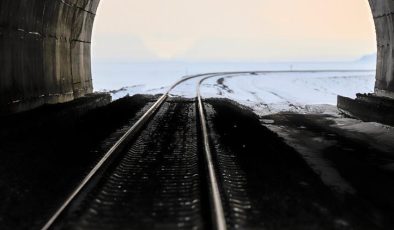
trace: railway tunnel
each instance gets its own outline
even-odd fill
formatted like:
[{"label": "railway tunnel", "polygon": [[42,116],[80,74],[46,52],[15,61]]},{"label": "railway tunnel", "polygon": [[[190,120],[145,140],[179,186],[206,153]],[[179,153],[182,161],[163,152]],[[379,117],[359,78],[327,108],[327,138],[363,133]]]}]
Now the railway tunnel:
[{"label": "railway tunnel", "polygon": [[[369,148],[377,142],[379,147],[386,147],[381,141],[391,143],[391,137],[373,140],[374,133],[361,138],[345,136],[348,132],[320,122],[327,118],[296,114],[280,116],[271,115],[258,117],[226,100],[208,99],[205,104],[207,119],[198,120],[204,112],[201,99],[200,115],[196,117],[197,109],[192,100],[169,98],[158,110],[152,119],[132,141],[118,155],[83,191],[57,223],[68,229],[110,229],[123,224],[128,228],[142,223],[148,226],[158,220],[172,224],[179,229],[189,229],[193,226],[203,227],[212,224],[208,213],[209,198],[202,158],[201,129],[196,125],[206,120],[212,135],[204,144],[211,143],[217,172],[223,196],[227,225],[232,226],[267,226],[271,229],[284,229],[280,226],[321,226],[327,229],[364,229],[370,226],[393,226],[392,176],[394,165],[381,148]],[[153,97],[137,96],[119,100],[76,121],[66,120],[61,114],[54,118],[45,110],[19,117],[1,119],[0,146],[0,189],[1,193],[0,222],[2,229],[40,229],[62,205],[68,196],[99,160],[122,136],[143,112],[153,103]],[[87,96],[93,92],[91,65],[91,39],[96,10],[101,0],[0,0],[0,115],[30,110],[45,104],[58,104]],[[369,0],[376,25],[378,56],[375,90],[374,94],[361,94],[355,99],[338,96],[338,108],[366,120],[372,120],[393,124],[394,76],[393,62],[394,30],[393,20],[394,4],[392,0]],[[275,127],[284,127],[288,139],[295,135],[307,148],[294,148],[278,135],[282,130],[275,131]],[[311,167],[306,159],[316,155],[318,160],[323,159],[322,170]],[[345,187],[344,192],[336,190],[338,184]],[[333,175],[334,182],[327,179],[326,175]],[[123,214],[133,215],[133,218],[124,218]],[[334,167],[325,167],[332,161]],[[353,187],[358,191],[353,195]],[[98,216],[96,210],[103,211]],[[328,145],[321,148],[323,142]]]},{"label": "railway tunnel", "polygon": [[[92,92],[91,55],[91,40],[95,14],[100,0],[22,0],[18,1],[8,0],[2,0],[0,4],[0,109],[3,113],[11,113],[29,110],[44,104],[52,104],[70,101],[83,96]],[[394,3],[389,0],[369,0],[376,27],[378,50],[378,57],[376,75],[375,94],[357,98],[356,100],[340,97],[338,103],[339,107],[361,117],[372,117],[365,113],[366,106],[374,118],[382,118],[376,103],[385,99],[394,97],[394,63],[393,59],[394,33],[394,21],[393,17]],[[387,112],[381,112],[385,114],[387,120]]]}]

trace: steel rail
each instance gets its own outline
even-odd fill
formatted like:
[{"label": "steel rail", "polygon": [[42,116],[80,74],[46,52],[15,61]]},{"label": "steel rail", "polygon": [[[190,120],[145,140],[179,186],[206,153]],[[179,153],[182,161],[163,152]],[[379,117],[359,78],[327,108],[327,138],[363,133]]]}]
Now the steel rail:
[{"label": "steel rail", "polygon": [[201,93],[201,85],[205,80],[209,78],[221,76],[222,75],[213,75],[202,78],[197,85],[197,97],[200,122],[202,134],[203,139],[204,159],[206,163],[206,168],[208,172],[208,178],[210,197],[211,208],[213,209],[212,214],[213,229],[217,230],[226,230],[227,226],[225,216],[222,200],[219,187],[217,175],[213,161],[213,157],[212,155],[207,124],[205,114],[205,110],[203,104]]},{"label": "steel rail", "polygon": [[211,145],[210,145],[208,128],[205,115],[205,111],[202,98],[201,90],[201,86],[204,81],[211,78],[223,76],[227,78],[228,77],[233,77],[239,74],[261,73],[263,72],[247,72],[233,72],[213,74],[206,76],[199,81],[197,85],[197,95],[198,111],[200,120],[200,124],[203,138],[204,159],[206,163],[206,168],[208,172],[208,178],[210,197],[211,208],[213,209],[211,218],[213,223],[213,229],[218,230],[227,230],[227,227],[223,204],[220,192],[218,179],[211,150]]},{"label": "steel rail", "polygon": [[[172,85],[141,117],[133,126],[129,128],[126,132],[104,155],[100,160],[88,174],[67,197],[63,203],[49,219],[41,229],[42,230],[47,230],[51,228],[56,221],[76,197],[80,194],[83,189],[103,167],[116,152],[121,152],[125,146],[141,129],[152,117],[155,113],[163,104],[169,96],[171,91],[180,84],[194,78],[205,77],[198,82],[197,95],[199,111],[204,139],[203,137],[205,153],[205,157],[208,163],[209,177],[213,199],[214,215],[214,220],[217,230],[226,230],[225,219],[218,186],[209,143],[207,124],[206,125],[204,110],[201,97],[200,86],[204,80],[217,76],[225,75],[246,74],[251,74],[255,73],[260,74],[264,73],[309,72],[317,72],[315,71],[235,71],[233,72],[216,72],[193,75],[184,77]],[[318,72],[336,72],[327,70]]]},{"label": "steel rail", "polygon": [[92,179],[105,164],[113,156],[115,152],[118,152],[122,150],[127,142],[134,137],[149,120],[161,106],[165,101],[168,97],[170,92],[177,86],[182,83],[193,78],[199,77],[201,75],[195,75],[186,77],[185,77],[178,81],[169,88],[141,117],[132,127],[128,129],[126,133],[108,150],[100,160],[82,181],[78,185],[71,193],[62,204],[45,224],[41,229],[46,230],[50,229],[59,217],[66,209],[71,203],[80,193],[83,189]]},{"label": "steel rail", "polygon": [[231,74],[237,72],[225,72],[221,73],[208,73],[189,76],[184,77],[172,85],[141,117],[136,123],[123,134],[120,138],[104,155],[100,160],[82,181],[78,185],[65,200],[62,204],[50,218],[40,230],[47,230],[51,228],[56,221],[61,215],[69,206],[74,199],[78,196],[85,187],[116,152],[121,152],[125,146],[126,143],[132,139],[151,118],[166,100],[169,96],[170,92],[176,87],[182,83],[191,79],[205,76],[209,76],[225,74]]},{"label": "steel rail", "polygon": [[247,73],[245,72],[224,72],[220,73],[208,73],[189,76],[184,77],[172,85],[141,117],[136,123],[123,134],[120,138],[104,155],[100,160],[88,174],[68,196],[62,204],[50,218],[40,230],[47,230],[51,228],[56,221],[61,215],[69,206],[72,202],[82,191],[85,187],[116,152],[121,152],[127,142],[131,140],[151,118],[166,100],[169,96],[170,92],[176,87],[182,83],[191,79],[200,77],[209,76],[211,77],[219,75],[232,74],[236,74]]}]

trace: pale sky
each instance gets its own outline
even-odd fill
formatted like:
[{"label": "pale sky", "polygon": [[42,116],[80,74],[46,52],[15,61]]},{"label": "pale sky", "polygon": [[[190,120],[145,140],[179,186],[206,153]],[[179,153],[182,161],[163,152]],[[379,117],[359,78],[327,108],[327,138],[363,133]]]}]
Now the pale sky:
[{"label": "pale sky", "polygon": [[101,0],[95,23],[93,39],[93,57],[99,59],[103,58],[121,60],[125,59],[142,60],[158,59],[173,60],[250,60],[273,61],[304,60],[352,60],[364,55],[376,52],[376,46],[373,21],[367,0],[186,0]]}]

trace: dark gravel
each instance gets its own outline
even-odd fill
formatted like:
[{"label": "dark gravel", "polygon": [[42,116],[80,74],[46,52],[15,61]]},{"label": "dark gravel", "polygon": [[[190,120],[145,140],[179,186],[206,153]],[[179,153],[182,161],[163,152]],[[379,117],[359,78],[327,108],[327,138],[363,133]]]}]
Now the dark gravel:
[{"label": "dark gravel", "polygon": [[114,164],[112,168],[108,170],[92,191],[83,198],[74,210],[70,210],[68,216],[61,221],[57,227],[59,229],[203,229],[204,223],[201,195],[201,175],[198,145],[195,106],[194,102],[166,102],[160,109],[154,118],[131,145],[118,162]]},{"label": "dark gravel", "polygon": [[250,111],[228,100],[210,99],[208,103],[209,118],[211,129],[215,132],[213,136],[217,162],[223,188],[222,192],[227,205],[226,212],[230,229],[343,229],[380,229],[377,225],[355,211],[354,207],[345,202],[322,183],[318,175],[313,172],[297,152],[288,146],[275,134],[261,125],[258,117]]},{"label": "dark gravel", "polygon": [[[323,183],[320,177],[309,167],[300,154],[288,146],[274,133],[260,124],[259,118],[249,110],[229,100],[209,99],[205,104],[215,165],[218,175],[227,223],[230,229],[391,229],[392,200],[390,196],[394,190],[390,184],[392,176],[377,170],[369,156],[369,149],[364,145],[350,141],[337,133],[336,137],[338,145],[326,150],[324,156],[333,162],[344,178],[357,189],[358,194],[349,197],[338,194]],[[165,103],[154,118],[116,159],[83,192],[56,224],[58,229],[209,229],[210,210],[201,149],[201,135],[196,117],[196,105],[193,100],[174,98]],[[51,119],[48,112],[41,111],[2,121],[1,138],[5,141],[0,144],[0,229],[38,229],[100,157],[152,103],[153,97],[134,96],[91,111],[83,116],[64,119]],[[301,118],[293,117],[290,123],[284,125],[304,126],[310,131],[323,132],[322,124],[307,122]],[[280,123],[280,119],[275,119],[276,123]]]},{"label": "dark gravel", "polygon": [[126,124],[133,121],[137,113],[154,98],[142,96],[126,97],[109,105],[87,111],[79,117],[74,113],[72,108],[83,103],[74,102],[61,105],[47,106],[29,112],[7,117],[1,117],[0,124],[0,229],[40,229],[49,217],[87,172],[102,155],[107,146],[104,140],[112,134],[114,138],[120,135]]}]

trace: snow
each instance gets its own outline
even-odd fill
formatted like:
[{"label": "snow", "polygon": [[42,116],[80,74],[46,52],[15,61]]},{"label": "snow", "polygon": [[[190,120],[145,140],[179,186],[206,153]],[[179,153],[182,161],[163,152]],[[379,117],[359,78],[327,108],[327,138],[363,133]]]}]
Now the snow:
[{"label": "snow", "polygon": [[224,78],[219,83],[218,78],[208,80],[204,83],[203,94],[206,97],[214,97],[229,98],[253,109],[258,115],[264,115],[286,111],[290,111],[304,113],[318,112],[319,113],[337,113],[336,107],[337,95],[352,97],[361,92],[368,93],[373,91],[374,80],[374,72],[367,71],[351,72],[344,71],[330,72],[315,71],[315,72],[275,72],[256,75],[229,76]]},{"label": "snow", "polygon": [[183,76],[209,72],[251,71],[255,71],[259,70],[263,71],[302,70],[331,70],[335,69],[360,70],[368,70],[373,69],[373,65],[360,62],[326,63],[289,63],[291,62],[273,63],[245,62],[186,62],[178,61],[136,62],[120,62],[100,60],[94,59],[92,63],[92,72],[95,91],[112,90],[116,90],[124,87],[138,85],[144,85],[151,89],[169,85]]},{"label": "snow", "polygon": [[[141,94],[159,94],[164,92],[175,82],[184,76],[210,72],[264,70],[285,70],[290,68],[294,70],[306,68],[313,69],[309,71],[269,72],[256,75],[250,74],[222,76],[209,79],[203,83],[202,92],[203,97],[210,97],[229,98],[251,108],[259,115],[265,115],[285,111],[290,111],[302,113],[322,113],[333,114],[338,113],[335,107],[338,95],[353,97],[358,93],[369,93],[373,91],[375,71],[367,70],[354,70],[340,71],[336,70],[324,71],[322,69],[345,68],[363,68],[363,66],[349,64],[327,63],[323,64],[315,63],[278,63],[274,64],[260,63],[193,63],[171,62],[133,63],[106,63],[94,62],[93,71],[95,90],[111,92],[114,100],[128,95]],[[181,96],[191,98],[196,96],[196,85],[200,79],[192,79],[178,86],[170,93],[174,96]]]},{"label": "snow", "polygon": [[[248,74],[224,77],[216,77],[205,81],[202,90],[204,97],[224,97],[232,99],[242,104],[255,108],[256,113],[263,114],[287,110],[301,112],[327,108],[316,108],[308,105],[325,104],[332,105],[336,104],[337,95],[353,97],[360,92],[368,93],[373,91],[374,79],[374,71],[312,71],[296,72],[272,72],[256,75]],[[223,64],[217,65],[209,64],[191,65],[187,67],[178,63],[135,63],[131,65],[127,63],[103,64],[95,68],[94,86],[97,91],[108,91],[112,93],[114,100],[126,95],[143,94],[156,94],[163,93],[171,85],[183,76],[207,72],[222,71],[240,71],[260,68],[268,70],[271,66],[254,64]],[[176,96],[195,97],[196,85],[199,79],[195,79],[186,82],[175,88],[172,94]],[[271,65],[272,69],[279,68],[279,65]],[[219,78],[223,78],[221,84],[217,84]]]}]

